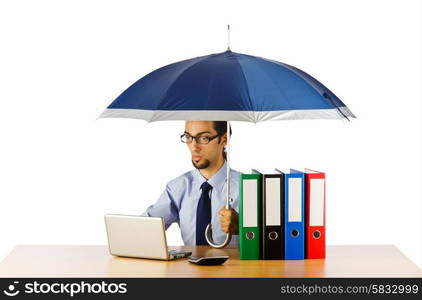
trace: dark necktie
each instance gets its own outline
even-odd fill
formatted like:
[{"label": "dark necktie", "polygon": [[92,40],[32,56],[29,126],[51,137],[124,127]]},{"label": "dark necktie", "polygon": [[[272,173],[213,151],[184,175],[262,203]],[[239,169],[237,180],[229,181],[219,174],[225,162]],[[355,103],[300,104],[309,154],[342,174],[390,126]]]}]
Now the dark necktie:
[{"label": "dark necktie", "polygon": [[205,238],[205,230],[207,226],[211,221],[211,200],[209,196],[209,192],[213,187],[205,181],[201,186],[202,192],[198,204],[197,208],[196,223],[196,245],[208,245]]}]

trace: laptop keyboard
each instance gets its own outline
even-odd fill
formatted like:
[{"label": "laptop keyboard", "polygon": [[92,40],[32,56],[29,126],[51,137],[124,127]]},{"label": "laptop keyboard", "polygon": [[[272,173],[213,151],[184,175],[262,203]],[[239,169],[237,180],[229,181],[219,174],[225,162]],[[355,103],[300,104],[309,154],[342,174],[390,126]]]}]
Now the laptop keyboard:
[{"label": "laptop keyboard", "polygon": [[183,258],[188,256],[192,254],[191,253],[190,251],[178,250],[169,250],[168,252],[169,256],[171,256],[175,258]]}]

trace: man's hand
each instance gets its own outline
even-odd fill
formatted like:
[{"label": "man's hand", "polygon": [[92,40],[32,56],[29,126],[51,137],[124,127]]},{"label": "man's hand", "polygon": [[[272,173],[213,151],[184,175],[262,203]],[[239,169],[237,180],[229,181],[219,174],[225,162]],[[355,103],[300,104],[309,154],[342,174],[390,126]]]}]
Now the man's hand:
[{"label": "man's hand", "polygon": [[239,234],[238,225],[238,214],[234,209],[230,208],[231,209],[227,209],[224,207],[222,208],[221,208],[219,212],[220,216],[220,222],[222,231],[226,233],[234,235],[238,235]]}]

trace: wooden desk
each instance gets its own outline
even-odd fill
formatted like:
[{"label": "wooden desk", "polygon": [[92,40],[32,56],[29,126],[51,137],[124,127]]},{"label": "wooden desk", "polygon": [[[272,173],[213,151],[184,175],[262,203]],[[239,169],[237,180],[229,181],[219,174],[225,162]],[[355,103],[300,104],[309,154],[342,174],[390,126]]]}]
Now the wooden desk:
[{"label": "wooden desk", "polygon": [[0,277],[422,277],[422,271],[406,257],[395,247],[390,245],[364,246],[328,246],[326,259],[291,261],[267,261],[261,260],[251,261],[239,260],[239,250],[234,248],[224,249],[213,249],[207,246],[191,247],[170,247],[174,249],[184,248],[192,251],[194,255],[215,255],[226,254],[231,257],[223,266],[199,266],[189,263],[186,259],[174,261],[163,261],[116,257],[109,255],[107,246],[42,245],[18,245],[0,264]]}]

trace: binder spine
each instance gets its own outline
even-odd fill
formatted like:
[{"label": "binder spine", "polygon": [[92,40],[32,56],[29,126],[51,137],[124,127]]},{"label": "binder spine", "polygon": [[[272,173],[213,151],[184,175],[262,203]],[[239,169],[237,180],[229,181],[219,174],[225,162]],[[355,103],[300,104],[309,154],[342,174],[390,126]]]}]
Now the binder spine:
[{"label": "binder spine", "polygon": [[[278,175],[268,174],[270,175],[262,175],[262,230],[263,228],[262,237],[262,259],[266,260],[277,259],[284,259],[284,228],[284,206],[283,202],[284,184],[284,177],[282,174]],[[272,209],[276,206],[276,211]],[[278,204],[274,202],[278,200]]]},{"label": "binder spine", "polygon": [[261,259],[261,214],[261,175],[257,174],[240,174],[239,224],[239,240],[240,260],[257,260]]},{"label": "binder spine", "polygon": [[305,201],[304,174],[295,173],[293,174],[285,174],[285,182],[284,199],[285,209],[285,260],[300,260],[305,258]]},{"label": "binder spine", "polygon": [[306,258],[311,259],[318,259],[325,258],[326,254],[325,229],[325,188],[325,173],[311,173],[305,175],[306,187],[306,204],[307,208],[306,213]]}]

